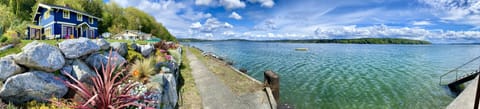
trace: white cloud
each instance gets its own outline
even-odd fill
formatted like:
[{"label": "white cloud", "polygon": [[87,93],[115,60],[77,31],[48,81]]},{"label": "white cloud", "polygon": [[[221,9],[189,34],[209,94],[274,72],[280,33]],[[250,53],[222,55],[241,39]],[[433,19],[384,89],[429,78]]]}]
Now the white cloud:
[{"label": "white cloud", "polygon": [[441,19],[446,21],[447,23],[464,24],[476,26],[480,26],[480,1],[478,0],[417,0],[421,3],[423,3],[429,6],[435,14],[435,15]]},{"label": "white cloud", "polygon": [[234,26],[227,22],[222,22],[215,18],[208,18],[204,23],[203,25],[199,22],[192,23],[190,26],[190,30],[197,31],[197,30],[201,32],[202,33],[213,33],[217,31],[218,30],[225,29],[229,29],[234,28]]},{"label": "white cloud", "polygon": [[254,26],[253,28],[254,30],[263,31],[274,30],[278,29],[277,25],[276,24],[272,19],[267,19],[269,20],[266,20],[263,22]]},{"label": "white cloud", "polygon": [[273,0],[247,0],[252,3],[257,3],[255,2],[261,3],[262,8],[263,7],[267,7],[270,8],[274,6],[275,4]]},{"label": "white cloud", "polygon": [[198,5],[207,5],[207,6],[211,4],[212,2],[212,0],[195,0],[195,4]]},{"label": "white cloud", "polygon": [[200,29],[202,26],[203,25],[199,22],[194,22],[196,23],[191,23],[193,24],[189,27],[192,29]]},{"label": "white cloud", "polygon": [[225,22],[223,27],[226,28],[233,28],[233,25],[229,24],[230,23]]},{"label": "white cloud", "polygon": [[237,20],[241,20],[242,19],[242,15],[241,17],[238,13],[235,12],[232,12],[230,16],[229,14],[229,18],[232,18]]},{"label": "white cloud", "polygon": [[225,8],[226,9],[230,9],[245,8],[246,6],[245,2],[244,2],[240,0],[195,0],[195,5],[205,6],[209,6],[216,7],[221,6]]},{"label": "white cloud", "polygon": [[[232,9],[245,8],[247,4],[246,3],[245,1],[239,0],[195,0],[195,5],[205,6],[209,6],[216,7],[221,6],[225,8],[226,9]],[[261,6],[264,7],[270,8],[274,6],[275,4],[276,3],[272,0],[248,0],[248,2],[253,3],[260,3]]]},{"label": "white cloud", "polygon": [[412,25],[420,26],[431,25],[432,23],[428,21],[415,21],[411,23],[413,24]]},{"label": "white cloud", "polygon": [[243,8],[246,6],[245,3],[245,2],[238,0],[220,0],[220,4],[226,8],[226,9],[230,9]]}]

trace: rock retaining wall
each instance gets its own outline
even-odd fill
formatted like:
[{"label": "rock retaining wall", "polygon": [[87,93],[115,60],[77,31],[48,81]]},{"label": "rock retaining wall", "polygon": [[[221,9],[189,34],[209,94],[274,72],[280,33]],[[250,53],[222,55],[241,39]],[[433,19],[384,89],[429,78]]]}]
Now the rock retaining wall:
[{"label": "rock retaining wall", "polygon": [[[103,63],[105,65],[109,57],[113,57],[116,65],[126,62],[125,57],[127,54],[127,43],[114,42],[110,44],[103,39],[89,39],[81,38],[79,39],[70,39],[59,43],[58,47],[37,41],[32,42],[23,47],[21,52],[17,54],[7,56],[0,58],[0,80],[3,84],[0,89],[0,99],[6,102],[11,102],[15,104],[23,104],[31,100],[44,101],[52,97],[64,97],[69,90],[63,81],[67,80],[65,76],[58,72],[60,71],[68,73],[82,82],[91,83],[90,77],[97,76],[94,69],[100,69]],[[165,73],[155,75],[150,82],[158,85],[156,93],[156,103],[154,107],[160,108],[175,108],[178,100],[177,89],[177,85],[179,73],[180,59],[176,60],[164,62],[165,66]],[[148,57],[155,49],[152,45],[138,45],[138,49],[141,54]],[[110,47],[114,49],[110,55],[107,51]],[[177,51],[181,53],[180,47]]]}]

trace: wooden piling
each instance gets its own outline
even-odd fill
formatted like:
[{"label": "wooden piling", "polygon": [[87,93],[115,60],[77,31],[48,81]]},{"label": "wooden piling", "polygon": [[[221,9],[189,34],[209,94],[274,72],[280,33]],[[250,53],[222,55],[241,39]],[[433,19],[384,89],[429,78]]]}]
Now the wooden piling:
[{"label": "wooden piling", "polygon": [[264,83],[266,86],[271,88],[272,89],[272,93],[274,97],[276,102],[279,103],[280,97],[279,98],[280,94],[280,80],[278,75],[274,72],[270,70],[268,70],[264,72],[264,76],[265,78]]}]

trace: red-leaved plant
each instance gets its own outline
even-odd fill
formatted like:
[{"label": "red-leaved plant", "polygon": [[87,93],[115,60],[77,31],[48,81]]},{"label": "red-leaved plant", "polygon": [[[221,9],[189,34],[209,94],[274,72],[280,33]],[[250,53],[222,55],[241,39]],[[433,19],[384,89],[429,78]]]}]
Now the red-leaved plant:
[{"label": "red-leaved plant", "polygon": [[[125,108],[131,106],[145,107],[145,105],[135,102],[144,98],[142,96],[138,96],[130,95],[130,90],[137,85],[130,82],[125,82],[130,75],[129,73],[125,73],[126,70],[124,69],[118,69],[112,61],[112,51],[110,51],[108,61],[106,65],[102,65],[101,72],[95,68],[96,76],[92,77],[93,84],[92,88],[87,87],[87,84],[81,82],[69,74],[65,72],[62,73],[67,76],[75,82],[73,83],[65,80],[65,84],[69,87],[75,90],[77,95],[83,100],[79,101],[73,101],[78,105],[71,108],[92,109],[110,109]],[[123,88],[117,87],[122,84],[124,84]],[[58,102],[52,101],[56,104],[63,104]],[[125,63],[123,63],[118,66],[121,66]],[[122,74],[127,74],[123,76],[121,76]]]}]

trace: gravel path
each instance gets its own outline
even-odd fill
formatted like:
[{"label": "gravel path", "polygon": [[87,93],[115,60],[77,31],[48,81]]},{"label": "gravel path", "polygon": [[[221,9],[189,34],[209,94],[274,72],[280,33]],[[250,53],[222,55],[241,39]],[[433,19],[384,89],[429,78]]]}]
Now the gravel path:
[{"label": "gravel path", "polygon": [[3,51],[13,47],[13,44],[8,44],[8,45],[0,47],[0,51]]},{"label": "gravel path", "polygon": [[230,89],[210,71],[208,69],[203,63],[198,60],[196,56],[191,53],[188,49],[186,49],[187,57],[190,61],[190,65],[192,70],[192,74],[195,80],[196,85],[199,90],[202,100],[203,108],[206,109],[244,109],[249,107],[248,105],[240,101],[238,97],[234,95]]}]

